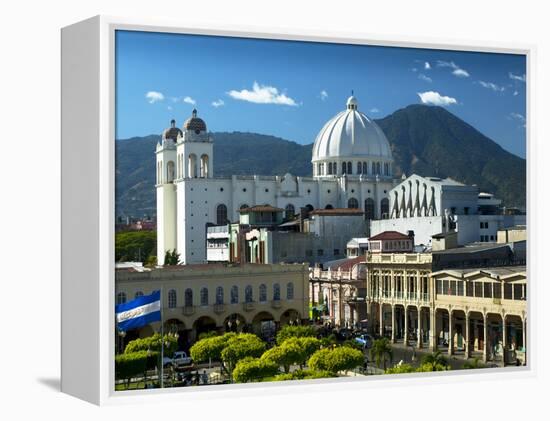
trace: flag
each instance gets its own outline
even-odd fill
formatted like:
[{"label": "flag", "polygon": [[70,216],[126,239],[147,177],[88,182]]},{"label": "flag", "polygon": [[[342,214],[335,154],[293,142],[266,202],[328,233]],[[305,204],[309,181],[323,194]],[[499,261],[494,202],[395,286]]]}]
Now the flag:
[{"label": "flag", "polygon": [[136,299],[122,304],[116,305],[115,312],[118,330],[125,331],[142,327],[152,322],[161,320],[161,298],[160,291],[154,291],[151,295],[138,297]]}]

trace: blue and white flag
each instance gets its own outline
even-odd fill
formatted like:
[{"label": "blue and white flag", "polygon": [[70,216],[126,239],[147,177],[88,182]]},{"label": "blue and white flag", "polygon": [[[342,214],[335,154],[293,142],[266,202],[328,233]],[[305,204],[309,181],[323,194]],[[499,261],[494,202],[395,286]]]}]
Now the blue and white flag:
[{"label": "blue and white flag", "polygon": [[115,312],[118,330],[125,331],[142,327],[152,322],[161,320],[161,298],[160,291],[154,291],[151,295],[138,297],[136,299],[122,304],[116,305]]}]

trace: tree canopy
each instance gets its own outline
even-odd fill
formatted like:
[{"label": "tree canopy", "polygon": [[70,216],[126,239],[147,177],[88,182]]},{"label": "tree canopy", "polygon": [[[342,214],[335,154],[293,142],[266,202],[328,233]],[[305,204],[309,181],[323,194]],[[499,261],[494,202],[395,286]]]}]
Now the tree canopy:
[{"label": "tree canopy", "polygon": [[316,333],[314,329],[310,326],[300,326],[302,325],[295,326],[287,325],[282,328],[277,334],[276,339],[277,344],[281,344],[287,339],[294,337],[316,337]]},{"label": "tree canopy", "polygon": [[148,261],[150,257],[156,253],[156,231],[125,231],[115,233],[115,261],[139,261],[144,263]]},{"label": "tree canopy", "polygon": [[324,348],[314,353],[308,361],[308,366],[314,370],[328,371],[336,374],[339,371],[351,370],[363,364],[364,360],[364,356],[361,351],[348,347],[340,346],[342,347],[330,348]]},{"label": "tree canopy", "polygon": [[275,375],[279,369],[279,365],[270,359],[246,357],[237,363],[233,372],[233,378],[236,383],[245,383],[251,381],[260,381],[265,378]]}]

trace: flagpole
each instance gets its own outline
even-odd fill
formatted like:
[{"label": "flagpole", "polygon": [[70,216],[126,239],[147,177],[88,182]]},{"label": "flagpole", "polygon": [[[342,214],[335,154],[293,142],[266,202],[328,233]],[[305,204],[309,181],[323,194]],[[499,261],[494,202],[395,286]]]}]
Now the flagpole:
[{"label": "flagpole", "polygon": [[164,340],[163,319],[163,288],[161,285],[160,297],[160,301],[161,321],[161,359],[160,376],[161,374],[160,383],[160,388],[164,388]]}]

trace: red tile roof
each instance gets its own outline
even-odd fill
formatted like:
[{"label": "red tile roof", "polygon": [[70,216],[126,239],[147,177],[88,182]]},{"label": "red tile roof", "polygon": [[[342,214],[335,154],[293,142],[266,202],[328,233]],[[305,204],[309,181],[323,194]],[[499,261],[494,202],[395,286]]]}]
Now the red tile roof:
[{"label": "red tile roof", "polygon": [[244,208],[239,210],[240,213],[259,212],[282,212],[285,210],[281,208],[277,208],[269,205],[258,205],[256,206]]},{"label": "red tile roof", "polygon": [[348,271],[352,269],[356,264],[365,263],[366,263],[366,256],[362,255],[364,256],[360,256],[353,258],[348,259],[340,264],[335,266],[330,269],[335,270],[341,269],[343,271]]},{"label": "red tile roof", "polygon": [[368,241],[379,240],[405,240],[410,239],[410,237],[406,235],[396,231],[385,231],[368,239],[370,240]]}]

